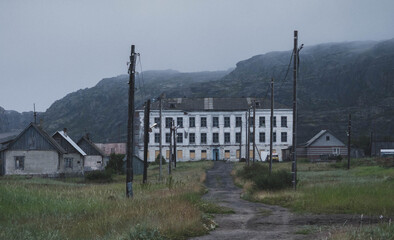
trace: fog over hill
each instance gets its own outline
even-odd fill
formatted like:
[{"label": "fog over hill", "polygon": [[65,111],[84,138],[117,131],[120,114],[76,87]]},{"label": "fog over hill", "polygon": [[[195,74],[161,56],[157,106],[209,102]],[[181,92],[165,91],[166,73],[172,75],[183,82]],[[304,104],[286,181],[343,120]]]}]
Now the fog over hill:
[{"label": "fog over hill", "polygon": [[[394,44],[394,39],[385,41],[330,43],[304,47],[300,53],[300,62],[298,86],[298,104],[299,110],[298,141],[303,142],[322,129],[330,129],[340,138],[344,140],[346,135],[348,113],[352,114],[353,136],[368,136],[372,130],[379,136],[394,136]],[[292,63],[285,79],[292,51],[283,52],[272,52],[255,56],[237,63],[236,68],[228,71],[183,73],[172,70],[158,71],[147,71],[136,76],[136,102],[139,106],[145,99],[154,98],[163,92],[170,97],[269,97],[269,84],[272,77],[275,82],[275,101],[290,106],[292,105]],[[123,75],[101,80],[96,86],[71,93],[53,103],[49,109],[40,116],[43,120],[43,126],[50,132],[67,127],[72,137],[78,137],[89,131],[95,141],[126,141],[126,132],[128,89],[128,75]],[[3,125],[0,131],[5,131],[15,127],[14,125]],[[19,127],[25,126],[26,120],[15,120]],[[7,115],[0,111],[0,119]]]}]

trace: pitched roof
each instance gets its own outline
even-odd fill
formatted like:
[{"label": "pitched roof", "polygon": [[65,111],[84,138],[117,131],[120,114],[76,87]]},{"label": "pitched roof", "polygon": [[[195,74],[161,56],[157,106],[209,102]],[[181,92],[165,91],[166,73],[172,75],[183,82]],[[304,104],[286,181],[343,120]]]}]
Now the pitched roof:
[{"label": "pitched roof", "polygon": [[[329,133],[336,138],[334,134],[331,131],[327,130],[322,130],[314,136],[304,144],[301,145],[304,146],[309,146],[311,145],[326,133]],[[338,140],[340,141],[339,138]]]},{"label": "pitched roof", "polygon": [[[256,109],[270,109],[270,100],[262,98],[166,98],[162,100],[162,110],[172,110],[195,111],[243,111],[248,109],[248,107],[252,105],[254,100],[256,103]],[[275,103],[275,109],[290,109],[290,107],[284,105],[279,103]],[[151,110],[159,110],[159,101],[156,101],[151,104]],[[143,107],[138,109],[143,111]]]},{"label": "pitched roof", "polygon": [[21,133],[8,144],[8,147],[12,146],[18,139],[22,137],[25,132],[31,127],[33,127],[42,137],[48,141],[50,145],[52,145],[55,149],[57,151],[62,154],[66,153],[66,151],[46,132],[39,126],[33,123],[30,123]]},{"label": "pitched roof", "polygon": [[82,156],[86,156],[87,154],[72,140],[67,134],[66,135],[64,131],[59,131],[55,132],[52,136],[53,136],[58,133],[59,134],[79,152]]},{"label": "pitched roof", "polygon": [[85,136],[83,136],[83,138],[82,136],[78,142],[79,145],[80,143],[80,142],[84,140],[85,141],[89,144],[98,152],[99,152],[100,155],[105,156],[106,156],[104,152],[94,143],[88,138]]}]

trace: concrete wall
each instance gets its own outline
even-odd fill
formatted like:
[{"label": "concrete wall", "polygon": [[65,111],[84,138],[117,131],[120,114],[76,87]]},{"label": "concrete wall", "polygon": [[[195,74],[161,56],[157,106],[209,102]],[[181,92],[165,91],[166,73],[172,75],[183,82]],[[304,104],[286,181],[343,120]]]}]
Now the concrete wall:
[{"label": "concrete wall", "polygon": [[[213,149],[219,149],[219,159],[224,159],[226,149],[230,151],[230,160],[237,161],[236,152],[239,148],[239,143],[236,143],[236,133],[241,132],[241,128],[236,126],[236,117],[242,117],[242,135],[241,133],[242,143],[241,156],[245,158],[246,136],[246,120],[245,111],[236,111],[228,112],[224,111],[218,112],[209,111],[203,112],[188,112],[186,115],[184,111],[166,110],[162,112],[162,126],[163,132],[161,137],[163,146],[163,154],[166,158],[166,151],[169,147],[169,143],[165,142],[166,133],[170,133],[170,129],[165,127],[166,117],[172,117],[176,122],[178,117],[183,118],[183,127],[178,129],[178,133],[183,133],[183,143],[177,143],[177,150],[183,150],[181,161],[201,160],[201,150],[207,150],[207,159],[213,159]],[[277,133],[277,137],[273,147],[274,151],[279,155],[279,159],[282,160],[282,150],[291,146],[292,140],[292,110],[281,109],[273,111],[276,118],[276,126],[273,131]],[[257,148],[260,152],[269,150],[270,122],[270,110],[262,110],[260,109],[256,111],[256,131],[255,136]],[[149,135],[149,156],[148,161],[154,161],[155,157],[155,151],[159,150],[159,143],[155,143],[155,133],[159,133],[159,129],[157,126]],[[141,119],[140,132],[137,142],[139,151],[137,153],[139,157],[143,159],[143,111],[139,111]],[[159,111],[153,110],[150,116],[150,125],[154,124],[154,119],[159,116]],[[287,116],[287,127],[281,127],[281,116]],[[202,145],[201,141],[201,133],[207,133],[207,143]],[[195,127],[189,127],[189,117],[195,117]],[[201,127],[201,117],[207,117],[207,127]],[[219,117],[219,127],[213,127],[213,117]],[[230,127],[224,127],[224,117],[230,117]],[[195,133],[195,143],[189,143],[189,133]],[[213,143],[213,133],[219,133],[219,143]],[[225,144],[224,140],[224,133],[230,133],[230,142]],[[281,142],[281,132],[287,132],[287,141]],[[260,143],[259,138],[260,132],[265,132],[265,141]],[[259,117],[265,117],[265,126],[259,126]],[[190,159],[190,150],[195,150],[195,159]],[[256,159],[260,158],[256,151]],[[250,126],[251,134],[253,129]],[[251,146],[250,150],[253,150]]]},{"label": "concrete wall", "polygon": [[85,156],[85,168],[84,166],[85,171],[90,171],[99,170],[103,169],[104,164],[103,161],[103,157],[100,155],[89,155]]},{"label": "concrete wall", "polygon": [[[15,150],[11,151],[5,151],[5,175],[16,174],[54,174],[58,173],[59,157],[58,153],[55,151],[39,151],[31,150],[27,151],[21,150]],[[24,170],[15,169],[15,156],[25,156],[24,163]]]}]

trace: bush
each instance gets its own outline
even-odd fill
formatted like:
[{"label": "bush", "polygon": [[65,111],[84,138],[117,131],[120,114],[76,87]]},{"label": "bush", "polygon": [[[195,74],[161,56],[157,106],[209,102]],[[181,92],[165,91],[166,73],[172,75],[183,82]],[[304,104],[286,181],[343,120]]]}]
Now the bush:
[{"label": "bush", "polygon": [[102,183],[112,182],[112,171],[110,170],[106,170],[104,171],[92,171],[85,174],[85,179],[91,181]]},{"label": "bush", "polygon": [[278,171],[273,171],[269,175],[269,167],[260,163],[256,163],[249,166],[244,166],[244,168],[237,172],[238,176],[245,179],[253,181],[253,186],[255,190],[278,190],[292,186],[292,174],[283,169]]},{"label": "bush", "polygon": [[[159,154],[156,158],[154,163],[150,163],[153,165],[159,165],[160,164],[159,160],[160,162],[159,157],[160,159]],[[162,155],[162,165],[165,165],[166,163],[166,161],[164,157]]]},{"label": "bush", "polygon": [[105,169],[113,172],[119,174],[123,173],[123,160],[125,156],[124,154],[114,154],[114,153],[110,155],[110,158],[108,163]]}]

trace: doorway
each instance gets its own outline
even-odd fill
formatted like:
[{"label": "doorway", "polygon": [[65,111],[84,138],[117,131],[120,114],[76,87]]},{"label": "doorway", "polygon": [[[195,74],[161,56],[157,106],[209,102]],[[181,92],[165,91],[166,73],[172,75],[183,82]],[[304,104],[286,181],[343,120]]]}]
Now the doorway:
[{"label": "doorway", "polygon": [[219,149],[213,149],[213,160],[215,161],[219,160]]}]

